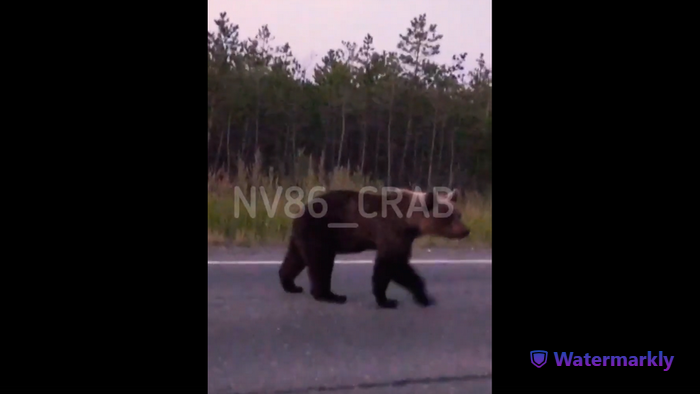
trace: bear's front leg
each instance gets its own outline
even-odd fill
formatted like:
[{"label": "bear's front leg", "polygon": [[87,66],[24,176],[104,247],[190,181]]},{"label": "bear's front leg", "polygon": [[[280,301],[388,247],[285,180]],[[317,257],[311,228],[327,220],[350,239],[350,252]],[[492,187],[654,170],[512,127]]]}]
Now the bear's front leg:
[{"label": "bear's front leg", "polygon": [[398,304],[397,300],[387,298],[386,292],[392,276],[392,263],[391,259],[382,256],[378,256],[375,261],[372,279],[373,293],[377,304],[380,308],[391,309],[397,308]]}]

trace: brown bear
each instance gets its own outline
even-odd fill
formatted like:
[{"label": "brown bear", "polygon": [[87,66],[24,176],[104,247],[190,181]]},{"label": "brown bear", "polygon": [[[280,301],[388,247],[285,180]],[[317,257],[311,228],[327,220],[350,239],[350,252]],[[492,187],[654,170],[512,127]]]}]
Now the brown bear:
[{"label": "brown bear", "polygon": [[283,290],[289,293],[300,293],[304,290],[295,284],[295,279],[307,266],[311,287],[311,294],[317,301],[342,304],[346,302],[347,297],[333,293],[331,289],[332,274],[336,255],[362,252],[368,250],[376,250],[372,281],[373,294],[378,306],[384,308],[397,308],[398,302],[385,296],[388,286],[392,280],[412,293],[414,301],[421,306],[431,306],[435,301],[427,295],[423,279],[409,265],[413,241],[420,236],[429,235],[444,237],[450,239],[461,239],[469,235],[470,231],[461,220],[461,213],[453,204],[458,196],[456,190],[442,196],[434,190],[427,193],[402,189],[386,188],[380,194],[345,190],[330,191],[316,198],[304,207],[303,213],[293,221],[291,237],[286,255],[279,271],[279,277]]}]

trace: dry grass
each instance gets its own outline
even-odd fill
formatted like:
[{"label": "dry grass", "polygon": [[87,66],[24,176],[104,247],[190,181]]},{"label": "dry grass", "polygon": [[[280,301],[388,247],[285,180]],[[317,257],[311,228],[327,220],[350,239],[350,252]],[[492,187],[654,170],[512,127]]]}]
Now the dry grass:
[{"label": "dry grass", "polygon": [[[279,179],[272,170],[265,173],[261,170],[259,156],[254,166],[246,167],[239,161],[239,172],[234,176],[224,176],[220,174],[210,174],[208,186],[208,213],[209,243],[215,245],[230,243],[239,246],[253,246],[269,244],[285,244],[290,232],[292,219],[285,211],[293,214],[298,212],[299,206],[292,200],[299,197],[294,191],[287,194],[288,189],[295,186],[304,191],[303,201],[307,201],[308,191],[315,187],[321,186],[331,190],[344,189],[358,190],[365,186],[383,187],[381,183],[375,182],[348,169],[340,168],[329,174],[317,170],[317,166],[312,165],[312,159],[300,160],[294,170],[296,182],[291,179]],[[491,200],[475,193],[467,193],[462,206],[465,223],[473,230],[468,239],[460,241],[450,241],[428,237],[422,238],[416,241],[417,247],[442,246],[452,247],[475,246],[491,246],[492,221],[491,216]],[[245,206],[247,200],[255,210],[251,215]],[[255,204],[252,200],[251,187],[254,191]],[[236,205],[236,193],[240,198]]]}]

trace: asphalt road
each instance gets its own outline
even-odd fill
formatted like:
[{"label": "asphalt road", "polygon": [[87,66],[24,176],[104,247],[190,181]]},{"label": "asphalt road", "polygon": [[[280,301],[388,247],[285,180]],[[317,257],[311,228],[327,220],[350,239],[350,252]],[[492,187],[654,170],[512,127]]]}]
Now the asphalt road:
[{"label": "asphalt road", "polygon": [[[371,265],[337,264],[334,273],[333,291],[349,296],[345,305],[322,304],[314,301],[308,293],[308,280],[305,270],[296,282],[306,290],[301,294],[285,294],[278,285],[276,265],[208,265],[208,394],[303,393],[329,392],[337,394],[390,394],[491,393],[491,264],[419,264],[414,266],[425,279],[429,292],[437,299],[438,305],[424,309],[414,304],[406,291],[392,283],[387,295],[400,301],[397,310],[381,310],[376,307],[371,292]],[[282,260],[284,249],[230,250],[210,250],[209,260]],[[462,251],[433,249],[413,253],[416,259],[491,259],[489,251]],[[372,253],[342,256],[338,259],[371,259]]]}]

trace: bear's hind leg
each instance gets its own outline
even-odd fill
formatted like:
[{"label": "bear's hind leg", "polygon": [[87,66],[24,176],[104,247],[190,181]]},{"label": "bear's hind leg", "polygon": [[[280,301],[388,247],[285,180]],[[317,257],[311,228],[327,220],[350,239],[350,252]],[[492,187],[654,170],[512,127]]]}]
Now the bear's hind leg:
[{"label": "bear's hind leg", "polygon": [[372,280],[373,294],[377,304],[380,308],[391,309],[397,308],[398,304],[397,300],[387,298],[386,293],[389,284],[392,278],[392,267],[395,263],[389,256],[385,256],[378,254],[374,264]]},{"label": "bear's hind leg", "polygon": [[347,300],[346,296],[333,293],[331,289],[332,276],[334,265],[335,253],[319,251],[309,251],[306,253],[308,260],[308,272],[311,285],[311,293],[315,300],[322,302],[340,304],[344,304]]},{"label": "bear's hind leg", "polygon": [[426,294],[424,281],[414,270],[407,261],[397,261],[392,278],[396,283],[410,291],[413,296],[414,301],[421,306],[426,307],[435,304],[434,300]]},{"label": "bear's hind leg", "polygon": [[279,277],[281,285],[284,291],[288,293],[299,293],[303,292],[303,288],[295,284],[296,277],[302,272],[306,265],[294,241],[290,240],[289,246],[283,262],[279,270]]}]

